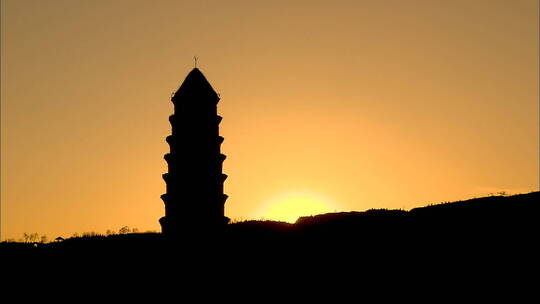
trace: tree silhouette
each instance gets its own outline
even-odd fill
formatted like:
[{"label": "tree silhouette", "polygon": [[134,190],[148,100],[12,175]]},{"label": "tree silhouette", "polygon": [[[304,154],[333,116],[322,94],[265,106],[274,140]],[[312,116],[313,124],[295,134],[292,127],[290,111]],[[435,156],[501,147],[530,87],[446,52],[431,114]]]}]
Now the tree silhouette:
[{"label": "tree silhouette", "polygon": [[130,232],[130,228],[128,226],[124,226],[119,229],[119,234],[128,234]]}]

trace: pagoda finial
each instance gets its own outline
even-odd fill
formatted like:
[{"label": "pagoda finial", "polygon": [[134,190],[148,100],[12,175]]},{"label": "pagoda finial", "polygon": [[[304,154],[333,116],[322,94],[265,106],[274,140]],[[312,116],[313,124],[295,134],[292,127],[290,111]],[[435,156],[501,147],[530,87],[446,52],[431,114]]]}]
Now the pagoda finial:
[{"label": "pagoda finial", "polygon": [[196,69],[197,67],[197,62],[199,57],[197,56],[192,57],[194,58],[194,63]]}]

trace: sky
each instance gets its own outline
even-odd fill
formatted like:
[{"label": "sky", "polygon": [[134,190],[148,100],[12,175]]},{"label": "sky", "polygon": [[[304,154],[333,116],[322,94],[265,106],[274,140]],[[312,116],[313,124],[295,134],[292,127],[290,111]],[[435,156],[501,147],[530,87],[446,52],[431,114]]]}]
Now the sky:
[{"label": "sky", "polygon": [[0,239],[21,238],[24,233],[38,233],[53,238],[91,231],[102,233],[125,226],[160,232],[158,219],[165,214],[160,195],[166,192],[161,175],[168,170],[163,157],[169,148],[164,138],[171,133],[168,117],[174,111],[170,99],[194,65],[193,56],[198,55],[198,66],[221,97],[218,109],[221,121],[222,152],[227,155],[223,171],[227,174],[225,215],[234,220],[275,219],[294,222],[298,215],[377,208],[402,209],[499,193],[525,193],[539,190],[538,1],[521,0],[299,1],[174,1],[104,0],[82,1],[52,0],[1,0],[1,212]]}]

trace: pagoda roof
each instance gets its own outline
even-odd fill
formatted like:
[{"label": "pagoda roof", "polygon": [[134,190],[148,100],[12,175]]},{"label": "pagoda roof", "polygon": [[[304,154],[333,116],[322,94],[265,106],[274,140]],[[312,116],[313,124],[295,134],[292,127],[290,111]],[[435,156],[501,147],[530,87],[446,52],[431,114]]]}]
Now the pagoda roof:
[{"label": "pagoda roof", "polygon": [[191,96],[196,95],[204,95],[209,96],[207,95],[217,96],[217,94],[202,72],[198,68],[194,68],[187,76],[179,88],[176,92],[174,96],[191,95]]}]

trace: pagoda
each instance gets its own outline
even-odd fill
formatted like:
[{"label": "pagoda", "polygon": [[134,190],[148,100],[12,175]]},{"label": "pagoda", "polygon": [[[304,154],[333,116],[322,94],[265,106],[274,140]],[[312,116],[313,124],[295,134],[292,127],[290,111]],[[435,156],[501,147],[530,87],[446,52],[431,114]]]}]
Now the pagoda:
[{"label": "pagoda", "polygon": [[166,184],[166,193],[161,196],[165,206],[165,216],[159,220],[164,235],[171,235],[188,234],[215,229],[226,225],[229,220],[224,214],[224,204],[228,196],[224,194],[223,183],[228,176],[222,173],[222,164],[226,157],[220,150],[224,138],[219,135],[219,125],[222,119],[217,113],[217,104],[220,98],[200,70],[195,67],[187,76],[184,81],[171,99],[174,106],[174,113],[169,118],[173,133],[165,139],[171,150],[164,157],[168,165],[168,173],[163,174],[163,178]]}]

